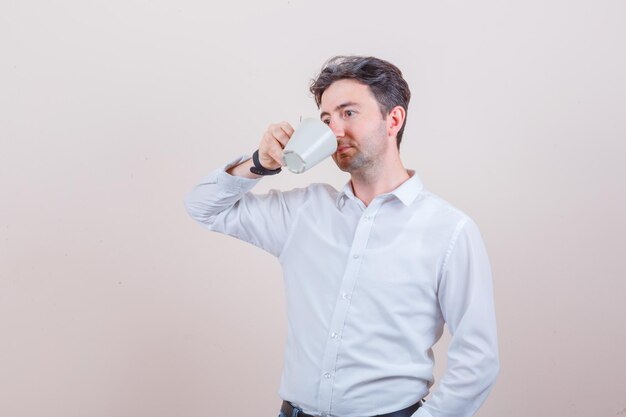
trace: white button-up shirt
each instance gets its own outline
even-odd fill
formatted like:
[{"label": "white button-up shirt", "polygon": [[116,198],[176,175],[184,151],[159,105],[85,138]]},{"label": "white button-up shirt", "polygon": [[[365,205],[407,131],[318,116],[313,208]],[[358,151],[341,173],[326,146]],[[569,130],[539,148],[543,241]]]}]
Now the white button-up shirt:
[{"label": "white button-up shirt", "polygon": [[245,156],[210,174],[187,195],[185,202],[190,215],[211,230],[230,235],[264,249],[278,258],[284,273],[288,325],[284,364],[279,395],[310,414],[343,417],[360,417],[389,413],[409,406],[427,395],[433,382],[433,345],[439,340],[446,322],[452,337],[449,347],[447,368],[438,388],[413,417],[468,417],[473,415],[488,395],[499,369],[495,318],[490,267],[484,245],[476,225],[468,216],[425,189],[417,175],[410,171],[411,177],[392,192],[378,196],[367,206],[354,196],[350,182],[340,192],[326,184],[316,184],[284,192],[273,190],[263,196],[249,192],[259,180],[230,176],[225,170],[244,161]]}]

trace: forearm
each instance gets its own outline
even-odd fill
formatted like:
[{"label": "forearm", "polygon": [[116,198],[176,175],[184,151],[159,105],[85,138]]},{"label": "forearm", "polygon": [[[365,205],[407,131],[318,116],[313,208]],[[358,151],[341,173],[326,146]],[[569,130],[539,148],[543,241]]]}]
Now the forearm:
[{"label": "forearm", "polygon": [[[479,342],[475,340],[456,340],[456,346],[452,346],[448,356],[448,366],[437,388],[431,397],[425,404],[423,408],[415,413],[413,417],[472,417],[484,402],[494,386],[499,370],[499,363],[497,347],[492,345],[487,339]],[[474,345],[463,346],[467,343]]]},{"label": "forearm", "polygon": [[227,173],[233,176],[242,177],[252,179],[257,179],[263,177],[253,173],[249,170],[253,165],[252,159],[249,159],[241,163],[226,170]]},{"label": "forearm", "polygon": [[250,177],[242,175],[231,175],[228,171],[244,171],[247,164],[250,160],[248,157],[242,157],[232,161],[222,168],[212,172],[201,180],[185,197],[185,206],[190,216],[197,221],[208,226],[212,225],[216,216],[225,210],[231,207],[239,201],[243,195],[255,185],[259,176],[248,171]]}]

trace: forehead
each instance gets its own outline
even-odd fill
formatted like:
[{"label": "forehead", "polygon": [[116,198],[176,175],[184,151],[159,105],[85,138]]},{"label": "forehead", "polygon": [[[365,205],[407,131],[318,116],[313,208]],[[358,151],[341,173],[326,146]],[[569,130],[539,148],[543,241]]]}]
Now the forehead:
[{"label": "forehead", "polygon": [[346,102],[354,102],[363,105],[373,104],[376,105],[376,100],[368,85],[352,79],[343,79],[334,82],[325,90],[321,97],[320,110],[323,112],[331,112],[336,106]]}]

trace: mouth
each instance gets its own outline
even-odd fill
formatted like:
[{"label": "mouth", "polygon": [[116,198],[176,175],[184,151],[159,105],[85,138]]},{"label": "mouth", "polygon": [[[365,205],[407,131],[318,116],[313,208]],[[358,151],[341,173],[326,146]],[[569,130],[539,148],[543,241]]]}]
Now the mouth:
[{"label": "mouth", "polygon": [[337,148],[336,153],[338,155],[342,153],[343,153],[350,148],[352,147],[348,145],[342,145]]}]

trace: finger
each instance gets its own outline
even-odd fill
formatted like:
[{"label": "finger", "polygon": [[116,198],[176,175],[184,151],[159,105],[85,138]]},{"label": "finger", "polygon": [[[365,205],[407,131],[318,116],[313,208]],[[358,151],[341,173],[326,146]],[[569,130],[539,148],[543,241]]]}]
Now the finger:
[{"label": "finger", "polygon": [[290,137],[293,135],[294,131],[294,128],[287,122],[285,121],[279,124],[279,125],[284,132]]},{"label": "finger", "polygon": [[259,148],[259,158],[262,165],[267,168],[273,168],[277,167],[282,166],[282,154],[283,150],[281,144],[273,137],[271,133],[267,132],[264,136]]},{"label": "finger", "polygon": [[270,130],[270,132],[272,136],[276,141],[280,143],[281,147],[287,146],[286,145],[290,138],[290,135],[279,125],[273,125]]}]

